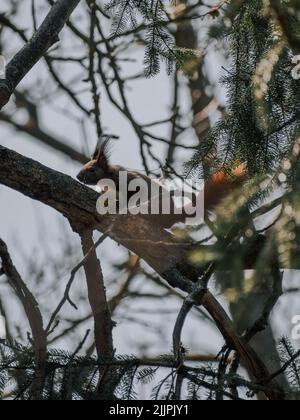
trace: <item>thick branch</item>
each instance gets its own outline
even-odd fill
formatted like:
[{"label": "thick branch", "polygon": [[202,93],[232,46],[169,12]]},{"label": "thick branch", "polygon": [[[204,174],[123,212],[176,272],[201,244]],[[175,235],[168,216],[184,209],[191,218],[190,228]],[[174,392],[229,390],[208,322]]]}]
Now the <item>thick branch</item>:
[{"label": "thick branch", "polygon": [[[177,265],[187,260],[187,255],[190,245],[176,242],[172,235],[157,225],[139,216],[99,216],[96,210],[96,203],[99,196],[96,192],[84,186],[67,176],[46,167],[37,162],[22,156],[0,145],[0,183],[20,192],[29,197],[52,207],[67,217],[76,232],[88,229],[97,229],[102,232],[106,232],[114,240],[146,260],[151,267],[160,274],[166,273]],[[189,291],[189,286],[179,278],[173,277],[173,284]]]},{"label": "thick branch", "polygon": [[[237,335],[232,322],[222,307],[209,291],[202,299],[202,303],[213,318],[219,330],[225,339],[227,344],[238,353],[244,365],[260,384],[264,384],[268,381],[268,369],[260,359],[250,345],[242,338]],[[274,387],[269,389],[267,396],[271,399],[284,399],[284,395],[277,385],[273,383]]]},{"label": "thick branch", "polygon": [[72,13],[81,0],[58,0],[53,6],[43,22],[31,39],[14,57],[8,64],[6,70],[6,80],[0,80],[0,110],[6,105],[17,86],[26,75],[33,67],[46,53],[49,48],[59,40],[59,34]]},{"label": "thick branch", "polygon": [[[100,217],[96,210],[97,193],[83,186],[69,177],[45,167],[37,162],[24,157],[12,151],[0,146],[0,183],[21,192],[31,198],[42,202],[54,208],[67,217],[76,232],[97,229],[106,233],[113,239],[140,256],[144,260],[173,287],[178,287],[183,291],[190,293],[194,290],[194,283],[199,275],[189,264],[189,254],[192,244],[176,242],[172,235],[153,222],[137,216],[110,216]],[[222,307],[210,292],[206,292],[199,303],[203,305],[215,321],[226,342],[230,347],[238,352],[244,364],[258,381],[263,382],[269,375],[267,369],[248,343],[238,336],[230,319]],[[282,398],[282,394],[276,390],[269,392],[269,399]]]},{"label": "thick branch", "polygon": [[113,341],[112,336],[112,323],[111,316],[106,296],[103,275],[99,260],[98,260],[92,237],[92,232],[86,231],[81,234],[82,247],[84,255],[88,255],[84,263],[84,267],[86,276],[89,300],[93,314],[94,321],[95,343],[97,352],[99,359],[105,359],[112,360],[114,355]]},{"label": "thick branch", "polygon": [[45,373],[47,354],[47,343],[46,334],[43,325],[43,320],[37,301],[27,287],[14,265],[8,252],[6,244],[0,239],[0,256],[2,263],[2,271],[7,276],[9,283],[22,305],[27,317],[31,329],[32,335],[33,351],[34,349],[36,364],[36,379],[31,388],[32,395],[34,398],[38,398],[39,394],[43,387]]}]

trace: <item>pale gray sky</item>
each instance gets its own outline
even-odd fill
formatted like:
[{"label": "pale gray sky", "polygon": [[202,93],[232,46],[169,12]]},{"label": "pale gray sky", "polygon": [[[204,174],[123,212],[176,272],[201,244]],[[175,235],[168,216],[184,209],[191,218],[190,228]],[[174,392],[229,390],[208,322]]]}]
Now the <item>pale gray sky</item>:
[{"label": "pale gray sky", "polygon": [[[42,290],[41,307],[53,308],[58,298],[62,293],[71,267],[63,263],[59,274],[51,269],[51,260],[61,255],[62,236],[70,242],[74,251],[73,265],[81,259],[79,240],[72,232],[65,219],[49,208],[27,198],[16,192],[0,186],[0,236],[6,241],[18,268],[33,291]],[[155,302],[143,301],[124,308],[117,316],[118,325],[114,332],[115,343],[118,353],[139,353],[139,346],[150,345],[145,350],[157,354],[169,352],[171,348],[171,333],[179,306],[178,300],[156,301]],[[156,78],[132,82],[128,91],[129,103],[138,122],[149,122],[166,118],[170,115],[171,94],[171,79],[162,71]],[[108,132],[119,135],[121,139],[113,145],[112,160],[130,168],[141,169],[141,163],[136,137],[128,123],[110,104],[105,94],[101,96],[101,112],[103,125]],[[80,165],[44,146],[36,140],[17,132],[1,122],[0,129],[0,143],[20,153],[37,160],[45,165],[74,177],[79,169]],[[83,145],[82,134],[77,123],[72,122],[67,116],[67,112],[82,117],[63,95],[52,95],[52,101],[40,108],[42,125],[48,131],[79,148]],[[184,343],[192,352],[217,353],[223,344],[223,339],[216,330],[191,316],[188,321],[184,330]],[[28,89],[40,83],[43,87],[43,93],[56,91],[55,85],[47,75],[44,63],[40,61],[21,84],[19,89]],[[110,241],[106,241],[100,252],[107,281],[112,278],[112,263],[117,262],[126,255],[126,251]],[[28,263],[31,259],[46,270],[46,277],[51,284],[57,284],[57,290],[54,296],[47,291],[47,284],[36,284],[30,276]],[[277,335],[290,335],[289,324],[285,321],[291,317],[286,298],[282,298],[276,320]],[[208,74],[217,84],[222,71],[221,66],[223,62],[210,50]],[[16,21],[22,28],[31,28],[30,9],[30,0],[22,0],[22,13],[16,17]],[[124,64],[124,72],[137,73],[142,71],[143,50],[141,46],[133,55],[132,51],[127,52],[138,61],[133,64]],[[124,321],[124,317],[145,309],[153,312],[141,315],[151,327],[136,326]],[[22,44],[11,40],[11,34],[7,30],[3,53],[8,61]],[[91,152],[96,142],[96,134],[91,121],[86,118],[85,122],[89,136],[89,146]],[[72,80],[77,70],[61,63],[61,72],[67,80]],[[187,120],[192,117],[188,114],[190,103],[187,90],[182,94],[181,103],[187,114]],[[74,287],[78,294],[85,291],[84,278],[79,274]],[[140,290],[154,289],[141,278],[134,285]],[[8,309],[14,307],[16,324],[21,318],[21,312],[4,299]],[[0,279],[0,293],[3,299],[7,294],[8,289]],[[160,127],[155,130],[160,136],[167,135],[168,131]],[[192,130],[185,133],[192,145],[194,139]],[[169,308],[170,313],[164,314],[163,325],[159,312]],[[179,160],[183,163],[189,156],[185,153],[180,153]],[[84,55],[84,50],[72,49],[72,54]],[[83,301],[80,310],[83,314],[87,309],[87,304]],[[72,308],[66,306],[65,313],[72,317]],[[224,97],[224,91],[218,86],[221,101]],[[161,154],[164,149],[157,145],[156,153]],[[4,6],[10,2],[1,0],[0,11]],[[16,117],[21,120],[25,117],[20,111]],[[68,343],[58,343],[67,348]],[[68,37],[66,29],[62,37]],[[7,109],[14,108],[12,102]],[[83,334],[87,325],[82,328]],[[158,165],[153,163],[152,169]],[[43,9],[40,16],[45,14]],[[112,292],[109,286],[108,293]],[[181,83],[185,83],[183,77]]]}]

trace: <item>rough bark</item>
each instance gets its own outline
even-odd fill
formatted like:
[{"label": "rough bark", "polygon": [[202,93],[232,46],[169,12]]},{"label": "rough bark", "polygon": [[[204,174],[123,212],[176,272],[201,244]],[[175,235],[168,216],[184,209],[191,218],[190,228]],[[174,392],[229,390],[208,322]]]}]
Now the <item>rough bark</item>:
[{"label": "rough bark", "polygon": [[35,378],[30,391],[33,399],[39,399],[42,388],[43,390],[47,357],[47,337],[43,325],[43,320],[38,303],[33,295],[28,288],[14,265],[7,248],[6,244],[0,239],[0,259],[2,263],[2,273],[6,275],[9,283],[22,305],[30,326],[32,337],[32,345],[35,356],[36,365]]},{"label": "rough bark", "polygon": [[98,358],[112,360],[114,355],[113,341],[112,336],[112,322],[109,307],[107,302],[102,269],[95,250],[91,231],[86,231],[81,234],[81,238],[83,254],[88,256],[84,264],[84,268],[86,276],[89,301],[93,313],[94,323],[95,342]]},{"label": "rough bark", "polygon": [[6,105],[17,86],[26,75],[41,58],[45,55],[49,48],[59,40],[59,34],[72,13],[81,0],[58,0],[51,8],[48,14],[37,31],[29,41],[24,46],[12,59],[8,64],[6,68],[6,79],[0,81],[0,110]]},{"label": "rough bark", "polygon": [[[106,234],[141,257],[160,275],[173,287],[177,287],[186,292],[191,293],[198,273],[189,265],[189,254],[192,244],[177,242],[169,232],[139,216],[99,216],[96,210],[96,203],[98,194],[67,176],[43,166],[39,163],[0,146],[0,183],[16,190],[33,199],[38,200],[62,213],[70,222],[76,232],[90,231],[97,229]],[[229,317],[218,302],[208,290],[199,304],[203,305],[215,321],[227,344],[232,348],[237,351],[244,364],[255,378],[262,383],[270,376],[267,368],[247,342],[238,336]],[[266,395],[271,399],[280,399],[285,397],[274,382]]]}]

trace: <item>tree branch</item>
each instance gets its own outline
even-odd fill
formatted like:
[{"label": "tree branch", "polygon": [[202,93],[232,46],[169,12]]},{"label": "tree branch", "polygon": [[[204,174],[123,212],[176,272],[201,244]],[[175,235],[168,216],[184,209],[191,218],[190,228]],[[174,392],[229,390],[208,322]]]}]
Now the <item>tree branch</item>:
[{"label": "tree branch", "polygon": [[107,236],[106,235],[102,235],[102,236],[88,252],[84,257],[82,261],[75,266],[71,271],[71,274],[65,289],[64,295],[63,297],[57,306],[50,318],[50,320],[46,328],[47,335],[53,332],[53,328],[52,328],[57,316],[66,302],[69,302],[71,306],[72,306],[76,309],[78,309],[69,296],[71,288],[75,279],[75,277],[78,271],[83,267],[91,252],[95,249],[102,243],[103,243]]},{"label": "tree branch", "polygon": [[84,256],[88,256],[84,260],[84,268],[86,276],[89,300],[93,314],[94,320],[95,340],[97,352],[99,359],[105,359],[112,360],[114,356],[114,352],[112,336],[112,321],[106,297],[103,275],[100,263],[97,257],[96,251],[92,237],[92,232],[86,231],[81,234],[82,247]]},{"label": "tree branch", "polygon": [[[0,183],[1,183],[22,193],[33,199],[38,200],[54,208],[68,218],[74,230],[78,233],[95,229],[105,232],[113,239],[141,257],[160,275],[173,287],[179,287],[183,292],[191,293],[195,291],[195,286],[200,274],[189,262],[189,255],[194,243],[180,243],[168,232],[159,225],[140,216],[124,215],[110,216],[99,216],[96,209],[96,203],[98,196],[96,192],[80,184],[69,177],[46,167],[33,160],[24,157],[0,145]],[[242,361],[249,371],[258,381],[263,383],[266,378],[270,376],[266,367],[248,343],[237,335],[232,322],[222,307],[209,291],[201,295],[198,305],[203,305],[212,317],[227,343],[232,349],[237,351]],[[267,396],[271,399],[285,398],[275,383],[273,388]],[[93,244],[90,242],[89,250]]]},{"label": "tree branch", "polygon": [[26,124],[21,124],[13,120],[10,116],[3,112],[1,112],[0,116],[0,120],[8,124],[14,128],[18,131],[25,133],[33,138],[38,140],[42,143],[54,150],[59,152],[73,160],[84,164],[90,159],[82,153],[78,151],[71,146],[67,145],[65,141],[61,139],[59,140],[52,135],[41,129],[38,125],[25,123]]},{"label": "tree branch", "polygon": [[[94,243],[92,235],[92,231],[85,231],[80,234],[83,253],[85,257],[84,260],[84,267],[87,284],[89,300],[93,315],[94,323],[95,344],[98,357],[99,360],[113,361],[114,357],[113,337],[112,336],[113,323],[107,299],[102,270],[100,262],[97,257],[96,249]],[[100,378],[98,386],[98,390],[102,396],[103,393],[113,399],[114,389],[110,389],[110,379],[108,374],[112,372],[112,367],[109,365],[100,370]]]},{"label": "tree branch", "polygon": [[[192,243],[180,243],[169,233],[153,222],[153,216],[149,222],[146,217],[127,215],[108,216],[103,217],[98,214],[96,208],[96,203],[99,196],[95,191],[82,185],[68,176],[48,168],[38,163],[0,145],[0,183],[20,192],[29,197],[52,207],[65,216],[70,222],[75,232],[96,229],[102,232],[106,232],[114,240],[146,260],[151,267],[158,273],[165,273],[184,261],[188,261],[188,254]],[[186,291],[191,290],[192,282],[186,282],[177,276],[173,276],[172,284],[180,286]],[[186,263],[186,274],[191,274],[192,267]]]},{"label": "tree branch", "polygon": [[31,387],[31,394],[34,399],[39,399],[39,395],[43,387],[44,382],[47,356],[47,340],[45,331],[43,327],[43,322],[42,315],[39,309],[38,303],[22,279],[14,265],[8,252],[6,244],[0,239],[0,257],[2,261],[2,267],[3,273],[7,276],[9,283],[22,305],[31,328],[33,349],[35,354],[36,366],[36,375],[35,380]]},{"label": "tree branch", "polygon": [[0,81],[0,110],[6,105],[17,86],[26,75],[34,66],[46,53],[49,48],[59,40],[59,34],[72,13],[81,0],[58,0],[52,7],[42,24],[30,40],[13,58],[8,64],[6,70],[6,79]]}]

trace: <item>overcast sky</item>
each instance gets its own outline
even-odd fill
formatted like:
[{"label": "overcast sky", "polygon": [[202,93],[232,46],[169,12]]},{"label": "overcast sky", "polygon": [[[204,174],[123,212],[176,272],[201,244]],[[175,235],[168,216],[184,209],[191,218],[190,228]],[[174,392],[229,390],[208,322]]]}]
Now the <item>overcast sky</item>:
[{"label": "overcast sky", "polygon": [[[63,290],[71,267],[62,265],[59,278],[53,279],[54,274],[51,268],[51,259],[61,257],[62,238],[71,241],[75,253],[73,263],[80,260],[81,256],[78,238],[72,233],[67,221],[53,210],[29,199],[16,192],[0,186],[0,235],[8,245],[15,263],[29,285],[35,288],[36,284],[29,275],[28,263],[32,260],[44,267],[50,282],[57,282],[57,294],[48,293],[45,283],[36,285],[44,291],[41,295],[42,303],[50,307],[57,302],[57,297]],[[164,315],[163,329],[161,323],[161,317],[152,313],[144,319],[153,326],[147,330],[141,326],[133,328],[131,323],[122,320],[122,313],[118,314],[118,326],[114,332],[115,344],[119,353],[133,353],[139,351],[139,346],[145,346],[146,350],[155,354],[169,352],[171,348],[171,333],[179,306],[179,302],[168,299],[168,309],[164,300],[155,303],[156,307],[150,302],[139,302],[126,309],[127,316],[147,307],[158,314],[165,309],[175,310]],[[83,148],[82,134],[77,123],[67,118],[70,111],[74,117],[79,117],[78,112],[63,95],[55,94],[56,88],[47,75],[44,63],[40,61],[21,84],[20,89],[28,89],[39,84],[48,86],[53,93],[51,101],[39,109],[43,128],[76,147]],[[163,70],[157,77],[132,83],[128,92],[130,105],[138,122],[150,122],[170,116],[171,92],[171,79]],[[115,142],[112,152],[112,161],[135,169],[142,169],[137,140],[128,123],[110,104],[102,90],[101,105],[101,114],[104,128],[109,132],[120,136],[120,140]],[[15,131],[1,122],[0,129],[0,143],[20,153],[37,160],[45,165],[74,177],[78,172],[80,165],[52,150],[26,135]],[[218,352],[223,344],[223,340],[215,329],[190,317],[184,332],[184,341],[192,352]],[[101,249],[101,258],[103,262],[105,275],[108,280],[113,277],[112,263],[119,261],[126,256],[126,251],[108,240]],[[278,303],[281,307],[276,317],[276,335],[290,334],[290,327],[286,320],[292,317],[284,298]],[[30,0],[22,0],[22,14],[16,17],[16,21],[20,27],[31,28],[30,9]],[[22,44],[18,41],[11,38],[11,34],[7,30],[3,53],[8,61]],[[143,51],[141,47],[133,57],[138,61],[132,64],[124,64],[124,72],[137,73],[142,70]],[[209,74],[217,82],[222,73],[221,64],[211,52]],[[85,123],[89,136],[89,152],[91,153],[97,140],[92,123],[86,119]],[[188,92],[182,94],[181,103],[187,114],[187,120],[192,117],[187,113],[190,106]],[[69,65],[66,69],[62,63],[60,71],[71,81],[76,73]],[[141,277],[135,284],[140,290],[146,290],[148,286]],[[78,276],[75,286],[85,291],[83,276]],[[0,281],[0,292],[2,297],[7,295],[9,289]],[[156,132],[161,136],[169,134],[165,128],[159,127]],[[181,152],[178,160],[181,164],[189,157]],[[72,48],[72,54],[81,56],[85,51]],[[186,135],[192,145],[194,133],[190,130]],[[22,315],[14,306],[16,323]],[[5,5],[10,2],[1,0],[0,12],[5,10]],[[21,121],[24,116],[20,111],[16,117]],[[220,88],[220,100],[225,97]],[[39,11],[41,18],[45,13],[43,9]],[[83,304],[82,314],[87,309]],[[116,286],[112,285],[112,290],[108,289],[109,294]],[[151,169],[157,169],[154,162]],[[59,343],[67,347],[68,343]],[[65,30],[63,37],[68,37]],[[156,334],[161,328],[161,335]],[[163,149],[154,152],[162,153]],[[66,311],[74,311],[68,307]],[[14,106],[10,104],[8,109]]]}]

